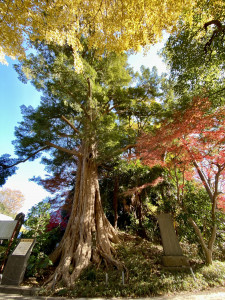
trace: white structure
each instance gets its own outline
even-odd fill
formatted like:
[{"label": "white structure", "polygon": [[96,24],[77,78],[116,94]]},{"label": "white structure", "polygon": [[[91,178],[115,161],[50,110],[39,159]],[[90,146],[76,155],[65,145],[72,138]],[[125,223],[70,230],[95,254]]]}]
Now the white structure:
[{"label": "white structure", "polygon": [[0,213],[0,221],[5,220],[12,220],[14,219],[10,217]]}]

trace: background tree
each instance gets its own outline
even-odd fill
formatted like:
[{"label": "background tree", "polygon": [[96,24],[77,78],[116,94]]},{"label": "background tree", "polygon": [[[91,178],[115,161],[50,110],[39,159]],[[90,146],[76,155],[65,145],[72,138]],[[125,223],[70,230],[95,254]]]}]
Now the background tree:
[{"label": "background tree", "polygon": [[25,199],[24,198],[23,194],[18,190],[14,190],[7,188],[6,189],[2,189],[0,192],[0,204],[3,210],[2,212],[3,214],[6,213],[12,216],[16,216],[14,215],[19,212],[19,211],[22,207]]},{"label": "background tree", "polygon": [[225,56],[224,52],[225,34],[225,9],[223,1],[200,1],[203,5],[201,10],[196,7],[193,10],[193,19],[191,23],[185,22],[179,22],[177,29],[174,33],[170,35],[163,51],[164,57],[170,68],[170,74],[174,82],[174,88],[176,93],[184,99],[184,96],[190,102],[193,96],[200,95],[203,97],[207,97],[212,100],[215,106],[223,105],[225,100],[224,95],[224,67]]},{"label": "background tree", "polygon": [[128,230],[135,234],[148,239],[153,239],[152,225],[154,226],[150,219],[153,218],[155,221],[154,213],[150,210],[149,206],[154,200],[152,187],[156,185],[155,179],[156,179],[160,176],[162,169],[156,168],[151,169],[147,166],[143,166],[139,161],[123,159],[113,166],[106,168],[100,179],[100,184],[103,206],[105,209],[108,219],[121,230]]},{"label": "background tree", "polygon": [[208,243],[205,242],[199,228],[192,218],[189,216],[188,220],[193,227],[199,239],[206,257],[206,263],[212,264],[212,257],[213,245],[215,241],[217,224],[216,217],[216,210],[219,199],[223,197],[224,189],[223,182],[225,174],[224,147],[225,120],[224,111],[224,107],[211,110],[210,103],[207,99],[202,100],[194,99],[191,106],[182,113],[180,111],[174,114],[173,119],[164,122],[161,127],[151,134],[146,134],[139,140],[138,147],[142,161],[149,166],[160,165],[166,168],[170,178],[174,180],[176,187],[178,204],[182,209],[186,210],[184,201],[185,187],[185,180],[189,180],[197,176],[205,189],[211,202],[211,220],[209,225],[210,229],[210,235]]}]

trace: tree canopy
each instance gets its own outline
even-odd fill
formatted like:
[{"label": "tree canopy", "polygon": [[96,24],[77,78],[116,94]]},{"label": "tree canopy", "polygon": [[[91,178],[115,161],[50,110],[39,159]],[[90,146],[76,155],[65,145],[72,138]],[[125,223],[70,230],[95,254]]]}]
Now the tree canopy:
[{"label": "tree canopy", "polygon": [[196,7],[193,9],[194,17],[191,23],[181,21],[178,23],[177,30],[169,36],[166,46],[163,51],[164,57],[170,68],[170,73],[173,80],[174,80],[175,92],[182,97],[185,96],[191,100],[193,96],[208,97],[214,104],[214,106],[223,105],[225,100],[224,95],[224,82],[225,56],[224,52],[225,40],[225,6],[224,1],[198,1],[203,4],[202,8]]},{"label": "tree canopy", "polygon": [[195,2],[194,0],[181,0],[157,1],[143,0],[139,1],[131,0],[108,1],[96,0],[86,1],[76,0],[45,0],[39,1],[35,0],[16,0],[14,1],[1,1],[0,6],[1,19],[0,26],[0,61],[4,63],[4,54],[13,57],[24,58],[25,54],[25,50],[30,40],[34,41],[37,39],[49,42],[53,41],[60,45],[67,44],[72,46],[75,60],[75,65],[78,71],[82,66],[77,51],[82,50],[82,45],[80,41],[81,36],[87,38],[89,48],[95,48],[97,52],[101,54],[107,51],[123,52],[132,49],[136,51],[138,47],[153,44],[162,38],[163,29],[170,33],[176,28],[176,24],[180,16],[187,18],[191,18],[192,13],[191,9]]}]

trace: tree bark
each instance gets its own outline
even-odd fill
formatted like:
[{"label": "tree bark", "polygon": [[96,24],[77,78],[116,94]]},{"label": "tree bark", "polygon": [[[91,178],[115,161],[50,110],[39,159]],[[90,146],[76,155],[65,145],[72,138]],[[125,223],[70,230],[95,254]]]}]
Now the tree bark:
[{"label": "tree bark", "polygon": [[204,240],[200,230],[196,223],[194,221],[190,216],[188,219],[189,223],[190,223],[199,239],[203,251],[205,256],[205,261],[207,265],[211,265],[213,260],[212,261],[213,246],[215,241],[216,235],[216,225],[213,226],[210,239],[208,245],[208,247]]},{"label": "tree bark", "polygon": [[119,241],[116,231],[106,218],[102,208],[99,190],[98,176],[96,162],[96,157],[97,153],[95,143],[90,144],[86,141],[83,145],[81,151],[82,155],[79,159],[77,170],[75,192],[71,215],[64,235],[59,245],[50,257],[53,263],[59,262],[54,274],[48,280],[46,284],[50,288],[54,287],[56,281],[62,280],[65,285],[69,288],[73,287],[76,280],[84,269],[92,262],[99,264],[102,259],[108,264],[112,264],[119,268],[123,266],[113,258],[114,250],[112,244]]},{"label": "tree bark", "polygon": [[118,198],[119,184],[118,175],[116,175],[114,183],[113,201],[114,218],[114,228],[117,228],[118,214]]},{"label": "tree bark", "polygon": [[216,210],[217,200],[218,194],[219,178],[223,169],[220,165],[217,165],[218,169],[217,173],[215,175],[214,190],[212,190],[212,189],[209,182],[195,160],[193,160],[193,165],[194,165],[203,184],[210,198],[212,207],[211,210],[211,217],[212,223],[211,234],[209,238],[208,244],[207,246],[205,242],[199,228],[192,218],[189,218],[189,222],[192,226],[194,228],[195,232],[199,239],[206,259],[206,264],[210,265],[212,262],[213,245],[214,245],[216,238],[217,229],[216,222]]}]

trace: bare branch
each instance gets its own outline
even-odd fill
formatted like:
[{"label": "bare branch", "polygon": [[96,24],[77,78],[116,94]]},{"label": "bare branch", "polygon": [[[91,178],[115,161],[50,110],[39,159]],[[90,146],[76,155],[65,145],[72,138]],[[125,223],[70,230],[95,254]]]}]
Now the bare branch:
[{"label": "bare branch", "polygon": [[219,34],[225,30],[224,26],[222,24],[219,20],[212,20],[204,24],[204,28],[206,32],[208,28],[208,26],[212,25],[216,25],[216,29],[213,32],[211,37],[207,43],[205,44],[204,49],[205,53],[207,54],[209,48],[210,48],[214,38]]},{"label": "bare branch", "polygon": [[122,153],[123,152],[129,149],[131,149],[137,146],[135,145],[137,144],[130,144],[125,147],[118,150],[118,151]]},{"label": "bare branch", "polygon": [[75,136],[71,135],[69,135],[58,131],[56,132],[58,136],[68,138],[72,138]]},{"label": "bare branch", "polygon": [[119,149],[114,152],[113,155],[114,155],[125,152],[126,151],[129,149],[131,149],[137,146],[135,145],[137,144],[130,144],[126,146],[127,147],[121,148]]},{"label": "bare branch", "polygon": [[88,97],[88,106],[89,114],[88,114],[90,121],[93,121],[93,116],[94,116],[93,112],[93,108],[91,108],[92,104],[92,88],[90,78],[87,78],[88,88],[87,99]]},{"label": "bare branch", "polygon": [[[111,158],[115,156],[116,155],[118,155],[129,149],[131,149],[137,146],[135,145],[137,144],[131,144],[123,148],[118,149],[113,151],[110,156]],[[98,163],[102,165],[102,163],[100,162],[104,161],[104,159],[110,160],[110,159],[107,154],[107,156],[102,155],[100,160],[98,161],[101,163]],[[104,168],[108,169],[105,165]]]},{"label": "bare branch", "polygon": [[164,179],[160,177],[158,177],[158,178],[149,183],[146,183],[140,186],[129,189],[126,191],[121,193],[121,195],[126,196],[132,196],[134,194],[140,194],[142,191],[143,190],[149,187],[153,187],[156,186],[164,181]]},{"label": "bare branch", "polygon": [[46,142],[47,145],[51,147],[55,148],[61,151],[68,153],[72,155],[74,155],[78,157],[81,157],[82,155],[81,153],[74,150],[72,150],[58,146],[50,142]]},{"label": "bare branch", "polygon": [[88,86],[88,98],[91,99],[92,97],[92,91],[90,79],[91,78],[87,78]]},{"label": "bare branch", "polygon": [[188,221],[193,228],[195,232],[199,239],[201,245],[205,252],[207,252],[208,248],[207,250],[207,246],[204,240],[200,230],[196,223],[194,221],[191,217],[188,217]]},{"label": "bare branch", "polygon": [[[212,96],[221,92],[225,90],[225,88],[223,88],[213,93],[208,93],[209,96]],[[206,94],[207,96],[207,93]]]},{"label": "bare branch", "polygon": [[78,129],[64,116],[62,114],[61,119],[67,123],[75,132],[79,134],[80,133]]},{"label": "bare branch", "polygon": [[205,23],[204,25],[204,29],[207,31],[208,26],[212,25],[212,24],[217,26],[217,28],[220,32],[222,29],[222,25],[220,21],[218,20],[212,20],[210,21]]},{"label": "bare branch", "polygon": [[45,146],[41,148],[27,157],[26,159],[17,161],[17,162],[13,164],[8,166],[4,165],[0,165],[4,168],[2,169],[7,169],[15,166],[21,163],[23,163],[30,159],[30,158],[34,156],[38,153],[48,148],[50,146]]},{"label": "bare branch", "polygon": [[103,115],[105,115],[109,113],[115,108],[119,106],[120,105],[116,104],[111,107],[110,107],[109,103],[103,112]]}]

